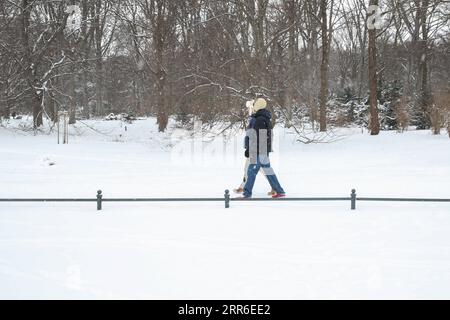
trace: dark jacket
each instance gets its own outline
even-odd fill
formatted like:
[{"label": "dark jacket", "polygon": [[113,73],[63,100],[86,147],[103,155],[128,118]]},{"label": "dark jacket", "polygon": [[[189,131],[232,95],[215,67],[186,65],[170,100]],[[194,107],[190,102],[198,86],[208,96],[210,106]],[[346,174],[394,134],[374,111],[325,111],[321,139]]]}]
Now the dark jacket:
[{"label": "dark jacket", "polygon": [[[267,154],[272,151],[272,125],[271,120],[272,116],[270,112],[266,109],[262,109],[257,112],[251,116],[247,129],[247,133],[245,139],[245,156],[247,157],[249,156],[250,144],[249,130],[253,129],[256,133],[257,153],[259,156],[260,152],[260,148],[267,151]],[[260,142],[260,130],[265,130],[267,136],[266,140],[262,135]],[[266,143],[267,148],[262,147],[261,143]]]}]

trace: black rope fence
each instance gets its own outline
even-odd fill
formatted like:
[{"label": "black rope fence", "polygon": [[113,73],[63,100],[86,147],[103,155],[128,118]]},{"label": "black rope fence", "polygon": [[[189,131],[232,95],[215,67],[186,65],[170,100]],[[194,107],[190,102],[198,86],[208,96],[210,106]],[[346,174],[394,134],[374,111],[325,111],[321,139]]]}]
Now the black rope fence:
[{"label": "black rope fence", "polygon": [[224,196],[220,198],[104,198],[101,190],[97,191],[96,197],[90,198],[0,198],[0,202],[96,202],[98,211],[102,210],[103,206],[103,202],[224,202],[225,208],[230,208],[230,203],[232,202],[245,201],[243,202],[254,201],[315,201],[319,202],[324,201],[350,201],[350,210],[356,210],[356,205],[357,201],[390,202],[450,202],[450,199],[438,198],[394,198],[372,197],[357,197],[356,190],[352,189],[349,197],[289,197],[273,199],[271,198],[249,198],[245,199],[241,198],[231,198],[229,190],[225,190]]}]

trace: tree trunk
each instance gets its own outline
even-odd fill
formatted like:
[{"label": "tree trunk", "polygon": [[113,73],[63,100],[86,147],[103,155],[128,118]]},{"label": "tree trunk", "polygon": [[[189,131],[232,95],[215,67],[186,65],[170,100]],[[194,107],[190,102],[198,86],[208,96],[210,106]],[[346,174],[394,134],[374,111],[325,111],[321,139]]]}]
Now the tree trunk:
[{"label": "tree trunk", "polygon": [[31,104],[32,102],[33,120],[33,126],[35,129],[43,125],[43,119],[42,98],[42,91],[39,91],[39,93],[36,92],[32,93]]},{"label": "tree trunk", "polygon": [[[369,128],[372,135],[379,135],[380,127],[378,113],[377,88],[377,77],[376,44],[376,29],[373,24],[368,30],[369,39],[368,48],[369,87],[370,91],[369,97],[370,109],[370,121]],[[378,0],[370,0],[369,5],[378,5]]]},{"label": "tree trunk", "polygon": [[295,24],[296,20],[296,5],[295,0],[287,0],[285,3],[285,8],[287,15],[288,25],[290,28],[288,36],[288,59],[289,63],[288,68],[288,79],[289,79],[286,90],[285,98],[286,104],[285,106],[287,119],[286,120],[286,125],[288,128],[291,124],[293,117],[293,105],[295,101],[295,95],[296,75],[295,60],[297,51],[296,32]]},{"label": "tree trunk", "polygon": [[420,101],[420,121],[418,129],[429,129],[431,125],[430,110],[429,110],[432,103],[431,100],[431,94],[429,89],[428,80],[428,54],[427,50],[428,44],[428,33],[426,19],[427,21],[427,9],[429,4],[429,0],[423,0],[421,4],[420,11],[420,25],[422,36],[420,48],[419,67],[419,72],[420,94],[421,94]]},{"label": "tree trunk", "polygon": [[329,53],[329,40],[327,14],[327,0],[321,0],[320,5],[321,26],[322,46],[322,58],[320,70],[321,78],[321,82],[319,103],[320,131],[325,133],[327,129],[327,121],[326,117],[327,107],[326,107],[328,95],[328,87]]},{"label": "tree trunk", "polygon": [[96,74],[96,115],[99,116],[103,115],[104,112],[103,107],[103,76],[102,72],[103,68],[102,53],[102,40],[103,32],[102,27],[100,22],[100,18],[102,2],[101,0],[97,0],[94,10],[95,10],[94,28],[95,30],[95,45],[96,67],[95,66]]},{"label": "tree trunk", "polygon": [[164,70],[160,70],[159,74],[158,75],[159,79],[158,80],[158,97],[157,116],[157,120],[158,128],[159,132],[164,132],[167,127],[168,121],[168,116],[166,108],[165,91],[165,74]]},{"label": "tree trunk", "polygon": [[[75,86],[76,78],[76,74],[71,74],[70,77],[69,81],[70,91],[69,111],[69,124],[75,124],[76,122],[76,95]],[[72,71],[75,72],[75,70]]]},{"label": "tree trunk", "polygon": [[4,107],[3,107],[0,112],[0,118],[9,119],[10,117],[10,110],[8,106]]},{"label": "tree trunk", "polygon": [[83,71],[82,70],[83,88],[83,97],[82,101],[83,111],[83,115],[88,119],[90,118],[91,114],[90,106],[89,101],[89,95],[88,82],[89,80],[88,75],[88,71],[89,65],[87,61],[89,57],[89,49],[87,28],[88,12],[88,0],[82,0],[81,4],[82,6],[81,36],[82,37],[81,44],[82,59],[83,59],[82,65]]},{"label": "tree trunk", "polygon": [[52,122],[55,123],[57,122],[57,110],[54,96],[50,91],[48,94],[48,112]]},{"label": "tree trunk", "polygon": [[31,50],[29,46],[29,33],[30,18],[32,6],[32,3],[29,3],[29,0],[22,0],[22,9],[21,18],[22,22],[21,31],[21,37],[22,47],[24,51],[24,64],[26,69],[24,71],[27,82],[31,90],[30,95],[30,102],[33,115],[33,126],[35,129],[39,127],[43,124],[42,109],[42,90],[38,90],[36,89],[39,85],[35,78],[35,71],[33,62],[31,56]]},{"label": "tree trunk", "polygon": [[166,92],[166,73],[164,67],[163,61],[164,45],[164,40],[167,36],[164,32],[164,25],[165,5],[166,5],[165,1],[160,1],[158,4],[156,20],[156,29],[154,33],[155,52],[157,65],[157,79],[158,95],[157,102],[158,100],[157,111],[157,119],[158,129],[161,133],[167,128],[168,120],[168,113],[166,109],[166,101],[165,96]]}]

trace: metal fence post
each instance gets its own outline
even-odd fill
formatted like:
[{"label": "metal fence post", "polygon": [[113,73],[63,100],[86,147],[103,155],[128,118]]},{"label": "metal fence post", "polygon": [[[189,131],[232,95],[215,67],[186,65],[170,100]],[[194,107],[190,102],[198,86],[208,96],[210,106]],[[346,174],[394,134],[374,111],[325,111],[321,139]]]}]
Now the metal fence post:
[{"label": "metal fence post", "polygon": [[224,194],[225,200],[225,208],[229,208],[230,206],[230,193],[228,189],[226,190],[225,191],[225,196]]},{"label": "metal fence post", "polygon": [[354,189],[352,189],[351,194],[351,210],[355,210],[356,208],[356,190]]},{"label": "metal fence post", "polygon": [[97,208],[98,212],[100,210],[102,210],[102,192],[103,191],[99,190],[97,192]]}]

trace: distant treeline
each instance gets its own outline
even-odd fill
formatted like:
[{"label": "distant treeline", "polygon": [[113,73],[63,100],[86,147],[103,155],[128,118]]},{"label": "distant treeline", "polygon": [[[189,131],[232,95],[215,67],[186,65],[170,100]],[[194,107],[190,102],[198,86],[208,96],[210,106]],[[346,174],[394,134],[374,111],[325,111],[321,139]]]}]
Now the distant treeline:
[{"label": "distant treeline", "polygon": [[450,127],[450,27],[449,1],[431,0],[276,0],[9,0],[0,2],[0,115],[6,119],[12,112],[33,114],[35,129],[42,125],[44,116],[56,122],[58,110],[69,110],[71,124],[78,119],[124,112],[135,115],[153,115],[157,117],[160,131],[164,131],[171,116],[183,123],[189,123],[195,118],[207,123],[225,122],[244,123],[246,117],[245,102],[258,94],[265,96],[278,121],[293,127],[307,120],[323,132],[331,125],[357,124],[367,126],[374,135],[381,129],[403,129],[413,125],[420,129],[433,128],[436,133],[444,126]]}]

